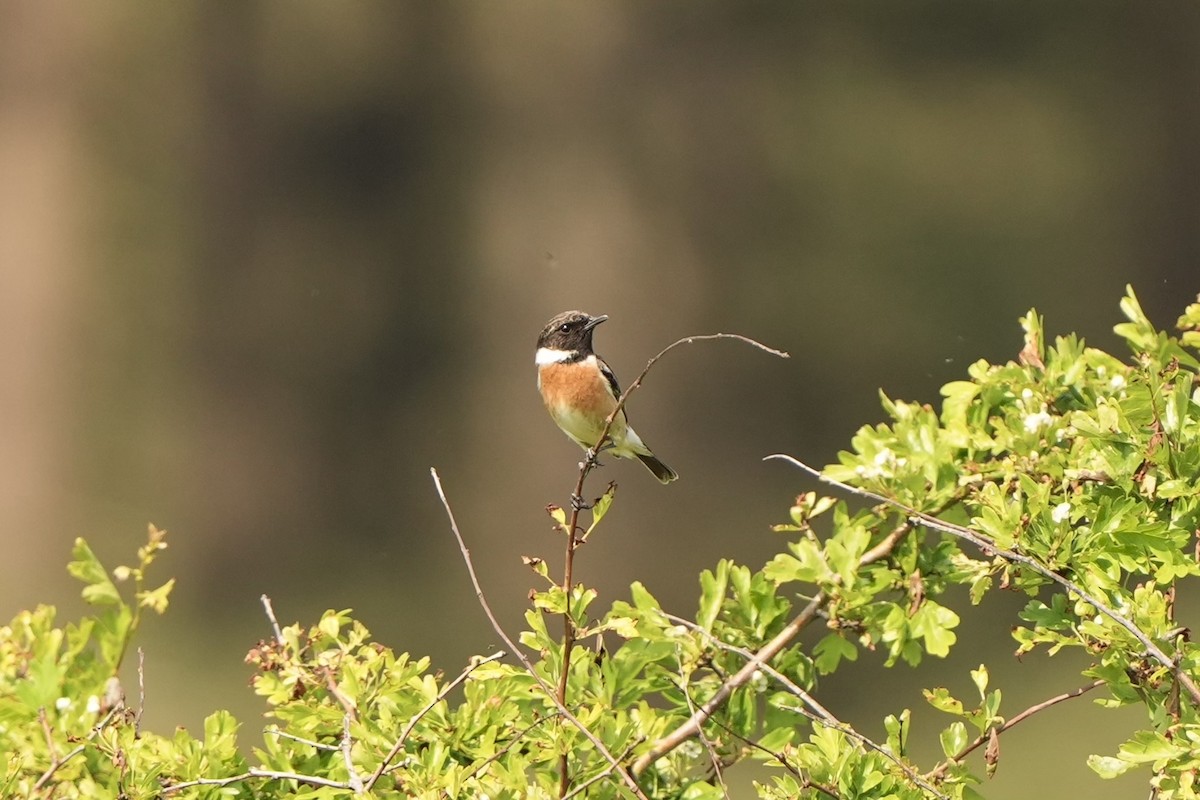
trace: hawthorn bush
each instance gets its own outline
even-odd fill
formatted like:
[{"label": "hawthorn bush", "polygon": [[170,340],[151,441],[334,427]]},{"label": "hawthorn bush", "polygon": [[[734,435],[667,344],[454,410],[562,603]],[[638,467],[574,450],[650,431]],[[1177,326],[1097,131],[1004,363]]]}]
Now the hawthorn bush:
[{"label": "hawthorn bush", "polygon": [[[611,487],[579,525],[580,510],[549,509],[566,541],[565,575],[556,580],[543,560],[529,560],[546,585],[533,596],[523,630],[506,652],[482,654],[453,675],[431,671],[429,661],[381,646],[346,611],[328,612],[314,626],[285,626],[247,655],[270,720],[262,747],[245,753],[237,744],[238,723],[225,711],[207,717],[202,737],[141,730],[138,686],[121,686],[115,676],[131,651],[142,613],[165,611],[173,581],[152,587],[146,576],[167,541],[153,526],[134,566],[105,570],[81,539],[69,568],[97,613],[58,628],[53,607],[23,612],[0,631],[0,796],[31,798],[327,798],[351,796],[436,798],[720,798],[725,766],[751,758],[772,770],[754,789],[761,798],[976,798],[996,764],[999,737],[1025,718],[1085,692],[1105,706],[1140,705],[1145,720],[1116,751],[1088,759],[1099,780],[1143,769],[1157,798],[1194,798],[1200,747],[1198,651],[1175,612],[1175,587],[1200,572],[1200,361],[1200,301],[1185,309],[1176,337],[1153,328],[1130,291],[1120,305],[1127,320],[1115,329],[1133,351],[1129,361],[1089,347],[1072,334],[1047,344],[1036,312],[1023,317],[1024,345],[1014,363],[971,365],[967,379],[944,386],[941,409],[882,398],[890,423],[860,428],[838,463],[816,473],[832,494],[804,491],[781,526],[787,546],[760,570],[724,560],[700,576],[699,606],[688,618],[668,614],[644,585],[633,584],[628,599],[597,609],[595,592],[569,578],[572,550],[601,522],[614,497]],[[957,699],[937,686],[926,691],[927,702],[946,714],[941,762],[917,765],[906,752],[910,712],[899,708],[881,721],[887,738],[874,742],[840,720],[814,696],[816,682],[867,648],[884,653],[884,668],[950,652],[960,617],[941,600],[953,585],[966,585],[972,603],[995,591],[1021,591],[1030,597],[1013,632],[1019,652],[1076,648],[1087,655],[1084,686],[1028,709],[1006,709],[984,666],[971,672],[978,696]],[[822,628],[815,645],[803,646],[797,634],[809,627]]]}]

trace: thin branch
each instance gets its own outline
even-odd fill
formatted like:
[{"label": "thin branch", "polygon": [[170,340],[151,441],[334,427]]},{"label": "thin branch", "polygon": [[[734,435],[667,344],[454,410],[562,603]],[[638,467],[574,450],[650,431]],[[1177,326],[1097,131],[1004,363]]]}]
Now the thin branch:
[{"label": "thin branch", "polygon": [[281,730],[275,726],[271,726],[264,730],[264,734],[268,734],[277,736],[281,738],[286,738],[316,749],[328,751],[335,751],[339,750],[339,746],[319,742],[301,737]]},{"label": "thin branch", "polygon": [[820,783],[809,778],[798,768],[789,762],[783,753],[773,751],[761,744],[742,735],[715,717],[711,720],[731,735],[746,744],[770,756],[776,760],[801,783],[801,788],[812,788],[835,800],[841,800],[835,788]]},{"label": "thin branch", "polygon": [[799,634],[814,618],[827,599],[825,592],[819,592],[787,626],[750,658],[742,668],[722,684],[714,695],[697,709],[687,720],[670,733],[654,742],[651,748],[638,757],[632,768],[633,775],[639,775],[659,758],[673,750],[685,741],[697,735],[699,728],[732,694],[735,690],[750,681],[766,662],[771,660]]},{"label": "thin branch", "polygon": [[[762,670],[771,676],[791,693],[800,698],[812,711],[816,717],[815,721],[830,723],[834,725],[840,724],[837,718],[800,686],[768,664],[762,664]],[[686,618],[665,612],[664,616],[670,620],[700,634],[712,645],[750,660],[754,658],[754,652],[721,640],[698,624]]]},{"label": "thin branch", "polygon": [[343,718],[343,732],[340,745],[344,763],[347,770],[349,787],[356,795],[364,792],[364,785],[352,761],[352,743],[350,731],[352,716],[348,711]]},{"label": "thin branch", "polygon": [[52,757],[52,762],[48,769],[41,775],[32,788],[32,792],[36,792],[46,785],[61,767],[86,749],[86,744],[95,738],[112,720],[122,710],[123,709],[118,705],[108,712],[106,716],[94,725],[82,743],[78,745],[61,758],[57,757],[50,729],[43,709],[41,713],[44,732],[46,736]]},{"label": "thin branch", "polygon": [[38,708],[38,717],[51,759],[52,764],[58,764],[58,752],[49,723],[45,707]]},{"label": "thin branch", "polygon": [[273,609],[272,602],[268,595],[264,593],[260,599],[272,628],[277,643],[281,645],[284,644],[284,639],[283,634]]},{"label": "thin branch", "polygon": [[985,554],[1019,564],[1062,587],[1085,601],[1123,628],[1143,646],[1148,654],[1174,674],[1176,678],[1196,703],[1200,705],[1200,688],[1174,659],[1170,657],[1128,618],[1107,605],[1075,583],[1043,565],[1033,558],[999,546],[992,541],[966,527],[942,521],[935,516],[913,509],[891,498],[835,480],[793,457],[785,454],[775,454],[765,458],[785,460],[821,481],[852,494],[885,504],[900,511],[916,524],[945,533],[973,544]]},{"label": "thin branch", "polygon": [[143,648],[139,646],[137,650],[138,658],[138,684],[139,696],[138,707],[134,719],[134,735],[135,739],[140,738],[140,728],[145,705],[145,690],[144,667],[145,656]]},{"label": "thin branch", "polygon": [[222,778],[200,778],[189,781],[164,786],[161,791],[163,795],[173,794],[180,791],[197,786],[226,786],[253,778],[261,778],[269,780],[291,780],[310,785],[347,790],[351,789],[349,782],[331,780],[319,777],[289,772],[266,770],[258,768],[252,768],[247,771],[238,775]]},{"label": "thin branch", "polygon": [[[459,782],[463,784],[483,771],[494,762],[501,758],[523,739],[531,731],[547,721],[561,716],[560,712],[556,711],[540,718],[519,732],[502,748],[482,762]],[[442,796],[448,796],[444,790]]]},{"label": "thin branch", "polygon": [[641,800],[648,800],[631,773],[624,768],[603,742],[558,700],[554,690],[537,672],[532,663],[499,624],[487,601],[477,577],[469,551],[462,536],[436,470],[431,468],[431,475],[458,544],[479,602],[497,634],[509,649],[520,661],[530,675],[556,706],[561,714],[585,736],[621,777],[626,786]]},{"label": "thin branch", "polygon": [[[760,669],[781,684],[785,690],[799,698],[812,712],[799,708],[793,709],[815,723],[834,729],[868,749],[876,752],[896,765],[912,783],[940,798],[948,798],[927,782],[899,757],[838,718],[822,706],[811,694],[767,663],[761,663]],[[755,654],[748,650],[723,641],[692,621],[664,612],[667,618],[703,635],[711,644],[749,660],[755,659]]]},{"label": "thin branch", "polygon": [[993,733],[997,735],[1002,734],[1026,719],[1061,702],[1081,696],[1105,684],[1104,680],[1096,680],[1091,683],[1052,697],[1029,707],[1001,725],[990,728],[951,757],[936,766],[926,776],[932,779],[937,779],[954,763],[959,762],[990,739]]},{"label": "thin branch", "polygon": [[[583,793],[588,788],[598,782],[612,775],[615,766],[611,764],[596,775],[580,784],[562,798],[562,800],[569,800]],[[640,738],[630,743],[617,759],[620,762],[624,761],[643,740]]]},{"label": "thin branch", "polygon": [[491,655],[474,661],[439,692],[437,696],[418,712],[407,724],[394,745],[382,761],[365,785],[365,789],[369,791],[387,769],[390,763],[402,749],[406,740],[419,721],[438,704],[456,687],[464,681],[474,670],[483,665],[500,659],[505,655],[505,651],[498,651]]},{"label": "thin branch", "polygon": [[[351,718],[357,720],[358,713],[355,701],[339,688],[334,676],[335,670],[339,668],[338,663],[331,667],[326,667],[323,669],[326,687],[330,694],[338,703],[342,708],[345,714]],[[338,661],[340,665],[340,655]]]},{"label": "thin branch", "polygon": [[[575,637],[574,625],[570,613],[570,604],[573,576],[573,562],[577,541],[575,537],[586,478],[596,464],[596,458],[609,434],[616,419],[621,415],[630,396],[639,388],[649,372],[660,359],[676,347],[696,341],[726,338],[742,341],[771,354],[785,358],[789,357],[787,353],[769,347],[747,337],[737,334],[718,333],[684,337],[665,347],[649,360],[641,372],[622,394],[608,416],[597,440],[580,464],[579,474],[572,500],[572,513],[565,531],[567,540],[566,546],[563,588],[565,600],[562,666],[557,687],[556,699],[559,704],[565,706],[570,664]],[[559,798],[566,798],[570,784],[567,754],[560,756],[560,777]],[[634,774],[639,773],[635,766]]]},{"label": "thin branch", "polygon": [[699,341],[722,339],[732,339],[746,343],[767,353],[782,358],[791,358],[787,352],[772,348],[748,337],[739,334],[717,333],[715,334],[695,335],[682,338],[665,347],[649,360],[643,370],[621,395],[616,406],[607,418],[605,426],[593,450],[595,453],[607,437],[614,420],[622,412],[629,397],[638,389],[653,366],[666,354],[677,347]]},{"label": "thin branch", "polygon": [[[709,755],[717,781],[719,782],[723,797],[729,800],[729,795],[722,771],[722,763],[714,745],[704,732],[702,725],[697,733],[698,738]],[[680,680],[678,687],[687,703],[690,711],[694,714],[697,709],[694,701],[688,689],[689,683],[688,676],[683,675],[683,657],[677,645],[677,657],[680,663]]]}]

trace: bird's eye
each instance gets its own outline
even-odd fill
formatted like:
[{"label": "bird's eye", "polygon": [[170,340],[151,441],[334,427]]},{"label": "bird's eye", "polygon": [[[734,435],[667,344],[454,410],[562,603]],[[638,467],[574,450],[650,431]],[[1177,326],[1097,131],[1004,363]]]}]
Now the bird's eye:
[{"label": "bird's eye", "polygon": [[569,332],[571,327],[569,323],[564,323],[559,327],[559,331],[563,333]]}]

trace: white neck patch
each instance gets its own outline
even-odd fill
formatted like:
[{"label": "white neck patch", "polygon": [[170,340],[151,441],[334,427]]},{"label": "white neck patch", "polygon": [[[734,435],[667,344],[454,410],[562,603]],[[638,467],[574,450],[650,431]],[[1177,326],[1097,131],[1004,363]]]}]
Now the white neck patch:
[{"label": "white neck patch", "polygon": [[568,351],[542,347],[537,350],[535,357],[535,364],[539,366],[565,362],[575,355],[573,351]]}]

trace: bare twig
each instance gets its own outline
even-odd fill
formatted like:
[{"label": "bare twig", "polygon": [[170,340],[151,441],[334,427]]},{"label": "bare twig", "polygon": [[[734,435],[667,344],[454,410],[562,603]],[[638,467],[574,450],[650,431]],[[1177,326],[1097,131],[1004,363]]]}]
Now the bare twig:
[{"label": "bare twig", "polygon": [[[698,341],[728,338],[744,342],[773,355],[784,358],[790,357],[786,352],[774,349],[752,339],[738,334],[717,333],[684,337],[665,347],[649,360],[642,371],[617,400],[617,404],[609,414],[597,440],[580,464],[578,479],[572,498],[572,512],[565,530],[566,538],[564,574],[562,586],[565,596],[564,624],[562,665],[557,686],[557,699],[560,704],[565,704],[571,659],[576,633],[570,610],[574,554],[578,544],[575,534],[578,529],[578,520],[583,501],[584,484],[588,475],[596,465],[596,456],[601,450],[616,419],[621,415],[630,396],[638,389],[649,372],[660,359],[676,347]],[[570,786],[569,765],[567,755],[560,756],[560,779],[559,798],[566,798]]]},{"label": "bare twig", "polygon": [[816,469],[787,454],[775,454],[766,458],[786,461],[824,482],[852,494],[885,504],[902,512],[913,522],[923,527],[945,533],[973,544],[985,554],[1019,564],[1062,587],[1093,606],[1101,613],[1123,628],[1141,644],[1149,655],[1173,673],[1180,684],[1196,703],[1200,705],[1200,689],[1190,676],[1143,631],[1133,622],[1069,579],[1046,567],[1033,558],[999,546],[987,538],[966,527],[942,521],[935,516],[915,510],[891,498],[829,478]]},{"label": "bare twig", "polygon": [[264,592],[260,599],[272,628],[277,643],[282,645],[284,642],[282,631],[274,612],[271,599]]},{"label": "bare twig", "polygon": [[134,719],[134,738],[140,738],[140,727],[145,705],[145,689],[144,668],[145,656],[143,648],[139,646],[137,650],[138,658],[138,684],[139,696],[138,707]]},{"label": "bare twig", "polygon": [[475,591],[477,599],[497,634],[509,649],[521,662],[529,674],[557,707],[562,716],[580,731],[609,763],[634,795],[642,800],[648,800],[631,773],[625,769],[599,738],[589,729],[558,699],[555,691],[538,673],[529,659],[499,624],[487,601],[477,577],[469,551],[462,536],[436,470],[431,467],[431,474],[454,535],[457,541]]},{"label": "bare twig", "polygon": [[45,707],[39,707],[37,716],[40,723],[50,756],[52,765],[58,762],[58,752],[49,723]]},{"label": "bare twig", "polygon": [[358,716],[358,711],[355,701],[339,688],[335,676],[336,666],[332,667],[327,667],[323,669],[326,684],[326,688],[330,694],[338,703],[342,708],[345,714],[351,718],[357,720]]},{"label": "bare twig", "polygon": [[164,795],[173,794],[180,791],[197,786],[226,786],[253,778],[261,778],[269,780],[292,780],[309,785],[348,790],[352,789],[348,781],[336,781],[315,776],[296,773],[252,768],[247,771],[237,775],[223,778],[200,778],[189,781],[164,786],[160,792]]},{"label": "bare twig", "polygon": [[639,388],[649,372],[657,362],[669,352],[677,347],[699,341],[722,339],[731,339],[743,342],[770,354],[782,358],[791,358],[787,352],[775,349],[740,334],[718,333],[714,334],[695,335],[682,338],[665,347],[649,360],[639,375],[626,389],[618,399],[617,404],[607,418],[606,423],[596,444],[592,449],[593,453],[598,453],[609,432],[614,421],[622,412],[630,396]]},{"label": "bare twig", "polygon": [[364,785],[352,761],[352,743],[350,731],[352,716],[348,711],[343,718],[343,732],[340,745],[344,763],[348,774],[347,782],[350,788],[356,795],[364,792]]},{"label": "bare twig", "polygon": [[298,736],[281,730],[275,726],[271,726],[264,730],[264,734],[268,734],[292,740],[318,750],[333,751],[339,750],[339,745],[332,745],[315,741]]},{"label": "bare twig", "polygon": [[449,694],[456,687],[464,681],[474,670],[483,665],[500,659],[505,655],[505,651],[499,651],[489,656],[474,661],[439,692],[437,696],[424,707],[408,722],[394,745],[382,761],[366,784],[365,789],[369,791],[387,769],[390,763],[402,749],[406,740],[419,721]]},{"label": "bare twig", "polygon": [[1052,697],[1029,707],[1001,725],[990,728],[947,760],[943,761],[926,775],[931,779],[939,779],[952,764],[961,761],[972,752],[989,741],[993,734],[999,735],[1032,716],[1061,702],[1081,696],[1105,684],[1103,680],[1096,680],[1091,683]]}]

